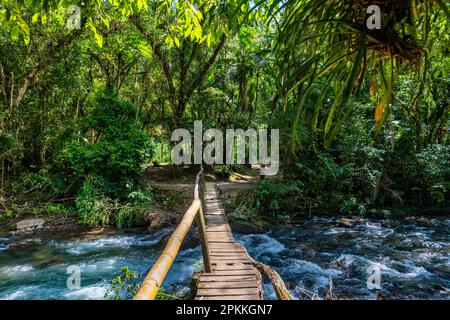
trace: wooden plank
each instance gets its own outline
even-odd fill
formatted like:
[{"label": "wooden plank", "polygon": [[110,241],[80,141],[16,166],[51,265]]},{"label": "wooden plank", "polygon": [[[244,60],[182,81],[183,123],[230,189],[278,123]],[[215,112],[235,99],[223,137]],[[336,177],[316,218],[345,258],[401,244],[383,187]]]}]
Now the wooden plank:
[{"label": "wooden plank", "polygon": [[234,246],[235,242],[234,241],[230,239],[231,240],[225,239],[208,239],[208,243],[212,246],[215,244],[233,244]]},{"label": "wooden plank", "polygon": [[220,249],[218,250],[225,248],[230,249],[230,248],[236,251],[237,252],[246,252],[243,248],[239,246],[234,243],[229,243],[231,242],[226,243],[212,242],[208,242],[209,245],[210,243],[210,247],[211,251],[214,251],[216,249]]},{"label": "wooden plank", "polygon": [[214,249],[210,250],[210,255],[213,256],[220,256],[239,257],[247,257],[244,252],[235,251],[233,248],[216,248],[218,249]]},{"label": "wooden plank", "polygon": [[256,269],[251,265],[249,264],[239,263],[231,263],[219,262],[221,263],[216,263],[212,266],[213,268],[213,270],[252,270]]},{"label": "wooden plank", "polygon": [[213,244],[208,248],[210,249],[210,253],[216,252],[219,253],[223,252],[234,253],[246,254],[245,250],[238,248],[234,246],[228,245],[221,245]]},{"label": "wooden plank", "polygon": [[232,260],[216,260],[218,261],[213,264],[217,267],[229,267],[234,266],[232,267],[240,266],[245,268],[243,269],[245,269],[250,266],[250,267],[255,268],[249,260],[243,260],[243,262],[236,261]]},{"label": "wooden plank", "polygon": [[233,237],[231,231],[228,231],[224,230],[222,231],[213,231],[215,232],[206,231],[205,234],[210,237],[217,237],[226,236]]},{"label": "wooden plank", "polygon": [[238,281],[240,282],[232,281],[233,282],[228,281],[224,281],[204,282],[200,282],[198,288],[201,289],[220,289],[241,288],[258,288],[256,282],[254,281],[249,280],[245,281]]},{"label": "wooden plank", "polygon": [[[246,252],[244,251],[238,251],[233,249],[235,248],[218,248],[216,249],[210,249],[210,256],[218,256],[237,257],[244,257],[248,258],[248,256]],[[232,250],[231,251],[231,252],[228,251]]]},{"label": "wooden plank", "polygon": [[219,216],[215,216],[217,217],[205,217],[206,222],[210,225],[221,226],[226,225],[226,222],[225,222],[223,217]]},{"label": "wooden plank", "polygon": [[209,231],[207,228],[205,234],[208,236],[214,236],[212,237],[221,236],[232,236],[232,234],[230,230],[221,230]]},{"label": "wooden plank", "polygon": [[216,226],[208,226],[207,224],[206,229],[206,233],[224,232],[227,232],[231,233],[231,229],[228,225]]},{"label": "wooden plank", "polygon": [[246,254],[242,252],[243,253],[236,252],[234,251],[230,253],[231,252],[219,252],[215,251],[217,252],[210,252],[210,256],[219,259],[226,258],[235,259],[233,258],[242,259],[249,259],[247,255]]},{"label": "wooden plank", "polygon": [[256,284],[257,280],[256,275],[216,275],[213,277],[207,276],[203,276],[203,274],[200,278],[200,282],[198,283],[213,282],[231,282],[235,283],[249,281],[254,281]]},{"label": "wooden plank", "polygon": [[237,262],[246,263],[250,263],[250,260],[246,257],[232,256],[234,257],[222,256],[211,256],[211,260],[213,261],[220,262]]},{"label": "wooden plank", "polygon": [[219,273],[217,274],[221,275],[256,275],[256,270],[223,270],[216,272],[213,269],[213,272],[209,274]]},{"label": "wooden plank", "polygon": [[224,258],[211,258],[211,264],[225,263],[231,262],[232,263],[237,264],[235,263],[240,263],[251,264],[251,263],[248,259],[244,258],[241,259],[237,258],[233,258],[231,259],[226,257]]},{"label": "wooden plank", "polygon": [[228,253],[223,254],[225,255],[217,255],[219,254],[210,255],[212,260],[215,260],[223,262],[232,262],[237,261],[235,262],[240,262],[242,261],[246,263],[250,263],[250,259],[247,256],[243,255],[237,255],[233,253],[228,254]]},{"label": "wooden plank", "polygon": [[212,231],[207,231],[204,233],[208,236],[215,237],[224,236],[228,236],[232,237],[232,234],[230,230],[220,230],[222,231],[218,231],[210,232]]},{"label": "wooden plank", "polygon": [[248,256],[246,252],[244,251],[239,251],[232,247],[218,247],[214,248],[211,248],[209,251],[210,255],[213,256],[218,256],[237,257],[244,257],[248,258]]},{"label": "wooden plank", "polygon": [[[235,248],[236,250],[245,251],[247,251],[235,242],[227,243],[228,244],[220,243],[214,243],[212,240],[211,245],[217,247],[226,246]],[[209,239],[208,240],[209,242]]]},{"label": "wooden plank", "polygon": [[259,289],[255,287],[251,288],[226,288],[212,289],[208,288],[208,289],[199,288],[197,291],[197,295],[202,296],[207,296],[228,295],[242,295],[253,294],[257,295],[259,293]]},{"label": "wooden plank", "polygon": [[209,237],[207,242],[213,246],[222,246],[235,247],[235,244],[234,239],[230,238],[229,239],[225,238],[222,238],[212,239]]},{"label": "wooden plank", "polygon": [[233,252],[243,253],[245,254],[246,253],[245,250],[240,247],[236,246],[234,243],[228,242],[208,242],[209,246],[210,252],[217,251],[230,250]]},{"label": "wooden plank", "polygon": [[[211,209],[215,211],[209,211],[209,212],[205,214],[205,218],[208,219],[220,218],[225,220],[225,216],[223,211],[222,213],[221,210],[219,210]],[[205,209],[208,210],[208,208]]]},{"label": "wooden plank", "polygon": [[211,236],[207,235],[208,243],[221,242],[225,241],[230,242],[234,244],[235,244],[234,239],[232,236],[217,236],[219,237]]},{"label": "wooden plank", "polygon": [[[232,262],[233,264],[233,266],[241,265],[248,266],[254,266],[247,260],[238,261],[230,260],[212,260],[211,265],[215,266],[217,270],[220,267],[226,267],[230,266],[225,263]],[[246,269],[245,267],[244,269]]]},{"label": "wooden plank", "polygon": [[254,268],[251,266],[213,266],[215,265],[211,266],[213,272],[232,271],[240,271],[244,272],[249,271],[254,271]]}]

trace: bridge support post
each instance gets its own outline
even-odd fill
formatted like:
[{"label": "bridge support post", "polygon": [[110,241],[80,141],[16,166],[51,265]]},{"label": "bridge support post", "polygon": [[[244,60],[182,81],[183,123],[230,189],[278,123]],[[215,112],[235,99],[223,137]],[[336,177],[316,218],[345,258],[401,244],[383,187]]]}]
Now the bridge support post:
[{"label": "bridge support post", "polygon": [[206,231],[205,222],[202,205],[203,205],[203,201],[200,207],[197,219],[198,228],[199,232],[199,236],[201,244],[203,260],[206,274],[207,273],[209,273],[213,270],[211,270],[211,266],[208,246],[206,238]]},{"label": "bridge support post", "polygon": [[205,187],[203,175],[203,168],[202,166],[200,173],[198,184],[200,190],[199,194],[197,194],[201,203],[197,219],[198,228],[200,241],[201,243],[203,260],[206,273],[211,273],[212,271],[210,260],[209,253],[208,243],[206,237],[206,230],[204,214],[203,210],[203,206],[205,202],[204,194],[205,190]]}]

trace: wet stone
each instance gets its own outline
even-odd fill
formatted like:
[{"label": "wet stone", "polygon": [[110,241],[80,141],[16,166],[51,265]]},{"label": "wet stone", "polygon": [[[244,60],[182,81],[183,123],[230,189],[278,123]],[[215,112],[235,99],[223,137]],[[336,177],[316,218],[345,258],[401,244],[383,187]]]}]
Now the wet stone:
[{"label": "wet stone", "polygon": [[27,219],[25,220],[19,221],[16,225],[16,233],[20,233],[31,232],[35,230],[42,229],[44,225],[45,221],[42,219]]}]

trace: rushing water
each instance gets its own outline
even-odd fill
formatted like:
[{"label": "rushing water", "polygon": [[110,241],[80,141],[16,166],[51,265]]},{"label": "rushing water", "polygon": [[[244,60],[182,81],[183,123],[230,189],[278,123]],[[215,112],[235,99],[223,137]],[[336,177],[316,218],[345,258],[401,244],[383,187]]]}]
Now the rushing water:
[{"label": "rushing water", "polygon": [[[450,218],[412,218],[397,220],[366,220],[352,227],[341,227],[338,218],[313,218],[291,227],[275,228],[266,234],[235,234],[236,239],[246,247],[254,258],[271,266],[278,271],[295,297],[306,296],[305,291],[314,292],[323,298],[329,286],[329,278],[333,280],[333,293],[340,299],[375,299],[380,296],[389,299],[450,299]],[[34,235],[28,238],[0,238],[0,299],[103,299],[112,279],[120,274],[120,267],[127,266],[143,275],[158,256],[171,229],[165,229],[151,235],[133,234],[122,234],[94,236],[44,236]],[[191,275],[201,260],[201,252],[198,246],[180,252],[163,285],[170,292],[182,294],[189,290]],[[81,289],[67,289],[67,267],[75,264],[81,268]],[[381,290],[376,291],[367,289],[368,269],[372,265],[381,271]],[[267,283],[264,288],[266,298],[275,298],[273,290]]]},{"label": "rushing water", "polygon": [[[111,286],[111,280],[121,274],[121,268],[126,266],[144,276],[163,248],[164,240],[173,230],[168,228],[151,235],[133,234],[122,234],[91,236],[64,236],[52,237],[35,235],[31,238],[22,238],[14,239],[0,238],[0,299],[104,299],[107,291]],[[181,295],[186,292],[193,272],[201,259],[200,247],[184,250],[180,253],[165,281],[164,286],[168,291]],[[81,289],[68,289],[67,284],[68,277],[73,273],[68,273],[68,266],[79,266],[81,273]]]}]

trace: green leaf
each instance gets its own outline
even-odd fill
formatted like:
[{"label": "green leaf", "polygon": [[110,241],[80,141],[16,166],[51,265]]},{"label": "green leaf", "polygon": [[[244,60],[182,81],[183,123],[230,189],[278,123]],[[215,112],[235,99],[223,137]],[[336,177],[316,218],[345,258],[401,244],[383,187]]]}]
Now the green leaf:
[{"label": "green leaf", "polygon": [[165,42],[170,49],[173,45],[173,39],[169,37],[166,37]]},{"label": "green leaf", "polygon": [[143,0],[137,0],[137,5],[139,12],[141,10],[144,5]]},{"label": "green leaf", "polygon": [[35,24],[37,23],[40,15],[40,13],[35,13],[32,17],[32,23]]},{"label": "green leaf", "polygon": [[95,32],[95,37],[97,45],[101,48],[103,47],[103,38],[99,33]]},{"label": "green leaf", "polygon": [[179,48],[180,48],[180,42],[178,38],[176,37],[173,38],[173,39],[176,47]]},{"label": "green leaf", "polygon": [[11,40],[13,41],[17,41],[19,39],[20,35],[20,30],[18,26],[16,25],[14,25],[11,30]]},{"label": "green leaf", "polygon": [[21,30],[22,30],[22,34],[24,39],[25,44],[28,45],[30,42],[30,30],[28,25],[24,20],[20,19],[18,22],[18,24]]},{"label": "green leaf", "polygon": [[46,24],[47,20],[47,15],[44,13],[42,13],[41,16],[41,22],[44,26]]},{"label": "green leaf", "polygon": [[109,19],[105,17],[101,17],[101,19],[107,28],[108,32],[110,29],[110,23]]}]

